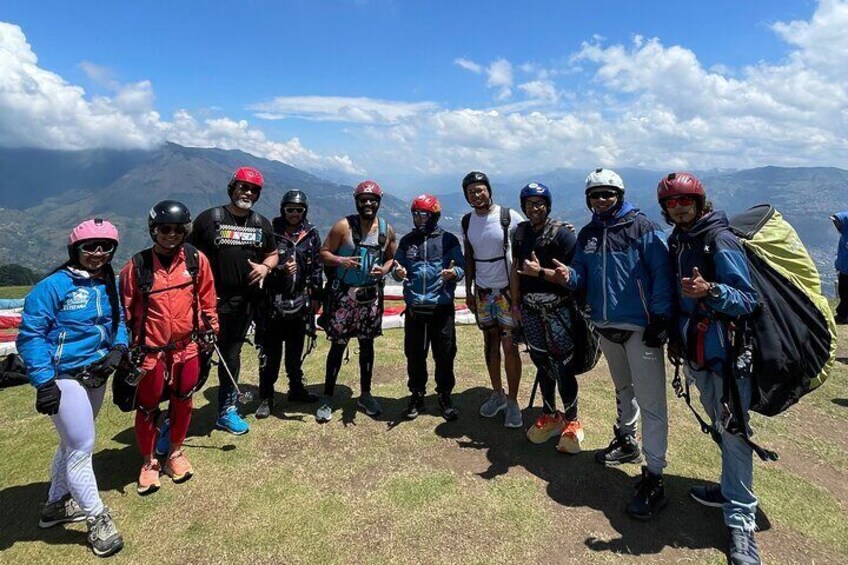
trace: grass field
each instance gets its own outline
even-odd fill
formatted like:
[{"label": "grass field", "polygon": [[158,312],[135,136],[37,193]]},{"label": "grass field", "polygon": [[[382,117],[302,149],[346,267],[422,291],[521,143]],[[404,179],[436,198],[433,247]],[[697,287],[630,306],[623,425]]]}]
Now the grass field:
[{"label": "grass field", "polygon": [[[581,377],[580,410],[587,434],[584,453],[574,456],[557,454],[554,443],[533,447],[520,431],[504,429],[501,419],[487,420],[475,414],[488,386],[477,329],[465,326],[459,329],[456,402],[463,414],[458,422],[446,423],[435,413],[435,398],[426,399],[431,412],[410,423],[396,420],[405,404],[405,362],[402,352],[402,330],[391,330],[378,341],[374,393],[381,399],[385,414],[374,421],[355,409],[359,376],[354,347],[340,378],[339,407],[332,422],[321,427],[313,420],[313,406],[287,404],[280,394],[274,416],[258,423],[250,416],[251,432],[241,438],[210,431],[214,420],[215,379],[198,398],[186,450],[197,476],[180,486],[164,477],[161,491],[143,499],[133,490],[141,460],[134,443],[131,416],[121,413],[108,400],[98,419],[98,437],[94,463],[103,499],[111,509],[127,544],[113,562],[213,563],[242,561],[256,563],[673,563],[721,563],[726,542],[720,510],[698,507],[686,494],[693,484],[717,480],[719,453],[669,389],[671,424],[667,490],[672,502],[655,522],[644,524],[629,519],[623,511],[639,468],[606,469],[595,464],[591,452],[608,444],[615,412],[611,383],[603,360],[593,372]],[[830,381],[781,417],[754,420],[758,441],[782,454],[778,463],[755,463],[756,490],[761,499],[759,542],[767,563],[848,563],[848,436],[844,432],[848,407],[848,368],[843,344],[842,360]],[[49,420],[33,411],[34,394],[28,386],[0,391],[0,509],[0,563],[72,563],[96,560],[84,546],[84,527],[80,524],[43,531],[36,527],[39,509],[46,495],[49,464],[57,439]],[[322,381],[326,341],[307,361],[307,375],[313,384]],[[245,389],[255,389],[257,377],[254,351],[245,348],[243,371]],[[526,362],[521,398],[526,404],[534,372]],[[533,422],[537,409],[525,411],[525,424]]]}]

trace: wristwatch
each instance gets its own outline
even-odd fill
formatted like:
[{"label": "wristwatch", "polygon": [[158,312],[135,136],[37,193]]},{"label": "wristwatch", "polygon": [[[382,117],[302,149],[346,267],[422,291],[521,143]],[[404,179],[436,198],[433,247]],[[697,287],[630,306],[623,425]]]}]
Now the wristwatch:
[{"label": "wristwatch", "polygon": [[710,298],[717,299],[721,296],[721,290],[718,284],[714,283],[710,283],[707,293]]}]

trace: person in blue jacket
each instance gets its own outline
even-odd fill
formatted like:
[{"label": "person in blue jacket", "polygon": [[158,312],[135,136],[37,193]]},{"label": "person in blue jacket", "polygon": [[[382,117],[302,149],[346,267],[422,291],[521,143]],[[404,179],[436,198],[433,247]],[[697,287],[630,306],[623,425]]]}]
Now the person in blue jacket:
[{"label": "person in blue jacket", "polygon": [[840,234],[835,267],[838,273],[838,292],[840,301],[835,313],[837,324],[848,324],[848,211],[842,211],[830,217]]},{"label": "person in blue jacket", "polygon": [[464,277],[464,258],[458,238],[437,226],[442,208],[438,199],[432,195],[422,194],[414,199],[411,206],[414,229],[401,239],[395,257],[396,266],[392,273],[395,280],[402,281],[405,304],[404,349],[407,360],[409,403],[402,416],[414,420],[425,408],[424,398],[426,393],[428,349],[432,349],[435,366],[436,393],[441,414],[448,421],[456,420],[460,414],[453,404],[450,395],[455,385],[454,362],[457,354],[454,304],[456,284]]},{"label": "person in blue jacket", "polygon": [[[753,492],[753,454],[751,448],[740,435],[728,433],[724,422],[723,383],[727,366],[735,361],[731,356],[731,336],[727,320],[753,313],[757,304],[757,294],[752,285],[746,256],[740,242],[730,230],[726,214],[713,210],[701,182],[690,172],[675,172],[663,178],[656,189],[664,217],[675,228],[669,240],[678,296],[677,336],[674,354],[685,359],[684,370],[699,390],[701,403],[721,436],[722,469],[719,486],[693,486],[689,495],[703,505],[723,508],[725,523],[730,532],[729,563],[750,565],[761,563],[754,535],[757,499]],[[751,377],[736,377],[746,427],[752,391]]]},{"label": "person in blue jacket", "polygon": [[102,557],[114,554],[123,547],[123,540],[99,494],[92,466],[92,456],[95,440],[95,420],[104,398],[106,380],[114,372],[127,350],[127,333],[111,262],[118,244],[118,231],[109,221],[94,219],[79,224],[70,234],[67,245],[69,260],[37,284],[26,298],[16,345],[25,363],[31,383],[36,389],[36,410],[50,416],[61,440],[53,461],[48,500],[40,515],[39,527],[46,528],[62,523],[86,520],[88,528],[88,542],[95,554]]},{"label": "person in blue jacket", "polygon": [[636,439],[637,421],[641,415],[643,427],[643,448],[646,461],[633,498],[625,510],[633,517],[642,520],[652,519],[667,503],[662,474],[666,464],[668,425],[665,367],[662,348],[667,338],[673,299],[673,283],[666,238],[662,229],[624,199],[625,186],[620,176],[612,170],[599,168],[589,174],[586,180],[586,203],[593,213],[592,221],[579,232],[577,248],[570,268],[558,261],[554,277],[572,290],[585,291],[589,313],[600,335],[600,346],[607,359],[616,390],[618,414],[613,440],[606,449],[596,453],[596,461],[608,465],[641,461],[641,454]]}]

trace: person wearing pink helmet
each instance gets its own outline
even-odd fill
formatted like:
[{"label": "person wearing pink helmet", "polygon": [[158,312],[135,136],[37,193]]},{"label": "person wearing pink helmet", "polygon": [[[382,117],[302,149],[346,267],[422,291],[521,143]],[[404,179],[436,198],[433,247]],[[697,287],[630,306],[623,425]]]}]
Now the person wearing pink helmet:
[{"label": "person wearing pink helmet", "polygon": [[[249,432],[249,427],[236,408],[237,396],[235,384],[239,379],[241,350],[248,330],[253,320],[256,305],[261,299],[264,278],[278,265],[278,256],[273,228],[269,220],[251,209],[259,199],[264,183],[263,175],[253,167],[239,167],[233,174],[228,185],[229,204],[212,208],[203,212],[194,220],[192,229],[187,241],[201,251],[211,262],[218,300],[219,327],[218,346],[223,357],[218,369],[219,387],[218,399],[219,411],[216,428],[238,436]],[[232,379],[227,374],[228,369],[232,374]]]},{"label": "person wearing pink helmet", "polygon": [[30,381],[36,389],[36,410],[51,417],[60,439],[59,446],[53,460],[47,503],[41,511],[39,526],[45,529],[58,524],[86,520],[88,528],[87,541],[95,554],[105,558],[123,548],[123,540],[99,494],[92,464],[92,456],[95,440],[95,420],[103,401],[108,377],[114,372],[127,350],[127,334],[111,262],[119,242],[117,229],[110,222],[98,218],[85,221],[74,228],[67,240],[68,260],[34,286],[26,299],[16,346],[25,363]]}]

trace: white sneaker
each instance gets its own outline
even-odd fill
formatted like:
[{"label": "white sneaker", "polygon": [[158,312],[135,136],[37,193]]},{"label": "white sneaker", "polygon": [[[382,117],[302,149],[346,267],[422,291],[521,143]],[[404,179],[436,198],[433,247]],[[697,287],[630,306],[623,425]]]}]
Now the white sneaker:
[{"label": "white sneaker", "polygon": [[498,391],[493,391],[488,400],[481,405],[479,413],[482,417],[492,418],[507,407],[507,397],[503,390]]}]

